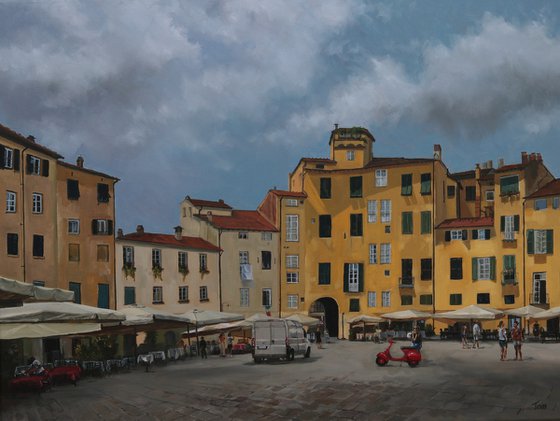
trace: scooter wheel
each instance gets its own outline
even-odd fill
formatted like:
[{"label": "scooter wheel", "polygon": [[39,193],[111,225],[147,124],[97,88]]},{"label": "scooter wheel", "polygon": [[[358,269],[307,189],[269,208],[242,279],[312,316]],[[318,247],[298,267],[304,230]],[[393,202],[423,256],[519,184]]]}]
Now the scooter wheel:
[{"label": "scooter wheel", "polygon": [[412,361],[408,361],[408,365],[411,367],[415,367],[417,366],[419,362],[415,360],[410,360]]},{"label": "scooter wheel", "polygon": [[383,358],[378,356],[376,359],[376,364],[379,366],[384,366],[386,365],[388,361],[387,360]]}]

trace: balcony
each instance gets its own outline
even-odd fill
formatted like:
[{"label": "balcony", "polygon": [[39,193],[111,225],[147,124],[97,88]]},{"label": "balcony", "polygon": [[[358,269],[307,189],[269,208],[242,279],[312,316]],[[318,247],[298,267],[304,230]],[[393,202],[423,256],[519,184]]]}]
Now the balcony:
[{"label": "balcony", "polygon": [[505,241],[516,241],[517,239],[517,232],[513,231],[506,231],[502,232],[502,240]]},{"label": "balcony", "polygon": [[512,269],[507,269],[502,272],[502,285],[516,285],[518,284],[518,280],[517,273]]},{"label": "balcony", "polygon": [[530,304],[544,309],[549,309],[550,305],[549,300],[549,293],[543,294],[532,292],[530,296]]},{"label": "balcony", "polygon": [[399,288],[413,288],[414,286],[414,277],[410,276],[406,276],[404,277],[400,277],[399,280]]}]

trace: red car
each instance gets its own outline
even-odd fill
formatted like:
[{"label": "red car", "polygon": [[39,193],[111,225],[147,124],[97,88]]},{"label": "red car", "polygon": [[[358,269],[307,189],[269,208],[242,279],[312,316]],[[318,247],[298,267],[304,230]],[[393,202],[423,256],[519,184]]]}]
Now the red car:
[{"label": "red car", "polygon": [[66,381],[70,382],[76,386],[78,381],[81,377],[82,370],[77,361],[70,360],[66,361],[59,361],[55,362],[55,367],[49,370],[49,374],[55,384]]},{"label": "red car", "polygon": [[25,391],[42,392],[50,388],[52,383],[49,371],[39,365],[31,364],[33,365],[16,367],[14,377],[10,382],[11,389],[14,391]]}]

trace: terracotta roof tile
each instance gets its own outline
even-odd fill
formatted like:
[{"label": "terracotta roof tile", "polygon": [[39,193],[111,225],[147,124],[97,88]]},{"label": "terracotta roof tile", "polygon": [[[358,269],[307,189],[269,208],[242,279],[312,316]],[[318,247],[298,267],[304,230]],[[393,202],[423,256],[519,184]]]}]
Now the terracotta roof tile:
[{"label": "terracotta roof tile", "polygon": [[12,130],[7,127],[0,124],[0,135],[17,143],[23,146],[31,149],[36,150],[57,159],[63,158],[64,157],[50,149],[35,142]]},{"label": "terracotta roof tile", "polygon": [[215,252],[219,252],[220,248],[211,244],[211,243],[198,237],[192,237],[184,236],[179,240],[176,239],[175,235],[154,233],[141,233],[135,232],[133,233],[127,234],[122,237],[118,237],[117,240],[124,240],[157,244],[166,245],[172,247],[177,247],[190,249],[205,250]]},{"label": "terracotta roof tile", "polygon": [[430,163],[434,161],[433,159],[429,158],[415,158],[393,157],[373,157],[365,167],[367,168],[372,167],[378,167],[398,165],[412,164],[421,163]]},{"label": "terracotta roof tile", "polygon": [[535,192],[525,198],[529,199],[548,196],[560,195],[560,179],[555,179],[548,183],[544,186]]},{"label": "terracotta roof tile", "polygon": [[227,204],[222,200],[216,201],[204,200],[191,198],[190,196],[186,196],[186,200],[188,200],[196,207],[221,208],[219,209],[232,209],[232,207]]},{"label": "terracotta roof tile", "polygon": [[315,162],[332,163],[336,163],[336,161],[332,160],[329,158],[309,158],[303,157],[305,158],[301,158],[301,161]]},{"label": "terracotta roof tile", "polygon": [[294,192],[282,190],[270,190],[270,192],[278,196],[289,197],[301,197],[303,198],[307,197],[307,194],[303,192]]},{"label": "terracotta roof tile", "polygon": [[467,228],[474,227],[472,228],[481,227],[486,227],[494,225],[494,217],[482,217],[480,218],[464,218],[450,219],[446,220],[439,224],[438,229],[447,228]]},{"label": "terracotta roof tile", "polygon": [[517,170],[521,170],[525,168],[529,163],[517,163],[519,164],[515,164],[505,165],[495,170],[497,172],[503,172]]},{"label": "terracotta roof tile", "polygon": [[89,173],[103,177],[104,177],[119,181],[119,179],[113,176],[93,170],[77,166],[77,165],[72,164],[62,161],[58,161],[58,164],[70,168],[80,171],[88,172]]},{"label": "terracotta roof tile", "polygon": [[262,216],[258,211],[246,210],[233,210],[231,216],[227,216],[213,215],[210,220],[207,215],[198,215],[198,217],[209,222],[214,226],[221,229],[234,230],[259,231],[268,231],[275,232],[278,230]]}]

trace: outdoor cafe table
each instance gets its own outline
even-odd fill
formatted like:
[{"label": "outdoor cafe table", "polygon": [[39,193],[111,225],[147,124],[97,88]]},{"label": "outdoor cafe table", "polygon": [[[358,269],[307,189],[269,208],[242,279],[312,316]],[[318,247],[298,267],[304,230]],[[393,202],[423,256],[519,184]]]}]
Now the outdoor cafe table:
[{"label": "outdoor cafe table", "polygon": [[157,361],[164,363],[166,359],[165,352],[163,351],[153,351],[149,353],[153,356],[153,360],[156,362],[159,362]]},{"label": "outdoor cafe table", "polygon": [[142,363],[146,365],[146,371],[148,371],[150,366],[154,361],[154,357],[151,353],[149,354],[139,354],[137,360],[138,364],[142,364]]}]

